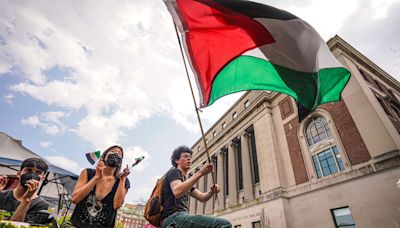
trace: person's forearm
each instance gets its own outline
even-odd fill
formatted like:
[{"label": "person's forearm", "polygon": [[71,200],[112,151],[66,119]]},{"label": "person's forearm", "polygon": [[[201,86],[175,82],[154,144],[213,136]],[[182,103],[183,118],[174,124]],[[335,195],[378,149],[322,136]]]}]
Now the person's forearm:
[{"label": "person's forearm", "polygon": [[115,210],[119,209],[123,204],[124,202],[124,198],[126,194],[125,184],[126,182],[126,177],[121,177],[119,183],[116,193],[114,197],[114,205],[113,205]]},{"label": "person's forearm", "polygon": [[177,186],[174,191],[173,193],[176,199],[181,197],[191,189],[197,181],[201,178],[202,174],[199,172],[197,172],[191,177]]},{"label": "person's forearm", "polygon": [[17,208],[12,217],[11,216],[11,221],[15,221],[24,222],[27,212],[31,203],[31,201],[29,201],[23,200]]},{"label": "person's forearm", "polygon": [[78,204],[81,201],[87,196],[97,183],[99,180],[98,178],[94,177],[93,178],[80,188],[74,191],[72,195],[71,200],[74,204]]},{"label": "person's forearm", "polygon": [[206,202],[211,199],[213,195],[212,191],[207,191],[209,192],[202,193],[202,197],[200,198],[203,198],[199,201],[203,202]]}]

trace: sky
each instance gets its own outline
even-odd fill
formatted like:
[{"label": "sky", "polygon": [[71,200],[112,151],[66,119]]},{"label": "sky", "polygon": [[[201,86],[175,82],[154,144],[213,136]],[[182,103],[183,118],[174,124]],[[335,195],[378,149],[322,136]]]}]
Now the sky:
[{"label": "sky", "polygon": [[[169,158],[172,150],[180,145],[192,145],[200,136],[189,88],[171,17],[162,0],[108,1],[99,0],[77,1],[27,1],[1,0],[0,5],[0,130],[21,141],[23,145],[53,163],[78,174],[84,168],[91,167],[85,157],[85,153],[98,150],[102,151],[114,144],[121,145],[125,151],[124,163],[131,164],[136,157],[144,155],[146,159],[133,170],[129,177],[132,187],[127,196],[126,202],[140,202],[148,198],[156,180],[171,166]],[[289,11],[311,24],[326,41],[337,34],[395,78],[400,81],[400,0],[299,0],[295,1],[281,0],[258,0],[257,2],[271,5]],[[241,93],[222,98],[213,105],[203,110],[201,117],[207,130],[239,97]]]}]

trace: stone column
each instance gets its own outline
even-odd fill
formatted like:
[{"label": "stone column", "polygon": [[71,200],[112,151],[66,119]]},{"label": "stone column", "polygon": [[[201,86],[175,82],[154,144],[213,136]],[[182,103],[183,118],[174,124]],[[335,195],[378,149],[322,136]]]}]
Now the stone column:
[{"label": "stone column", "polygon": [[218,212],[218,210],[222,210],[224,209],[225,201],[225,196],[224,192],[225,192],[224,173],[224,156],[226,156],[225,152],[222,151],[218,153],[217,162],[217,184],[221,187],[221,191],[218,194],[218,202],[215,202],[216,207],[215,208]]},{"label": "stone column", "polygon": [[256,142],[257,155],[259,163],[260,185],[260,189],[262,193],[282,186],[283,182],[283,176],[281,170],[279,158],[279,150],[277,144],[276,134],[274,124],[272,117],[271,110],[268,110],[267,113],[254,124],[254,131]]},{"label": "stone column", "polygon": [[[194,197],[190,196],[189,201],[189,212],[192,214],[196,214],[196,201],[197,201]],[[191,176],[193,175],[188,175]]]},{"label": "stone column", "polygon": [[228,166],[229,172],[229,207],[237,205],[238,197],[237,174],[236,169],[237,171],[236,152],[236,144],[232,143],[228,148],[228,158],[229,168]]},{"label": "stone column", "polygon": [[[210,200],[207,201],[205,207],[205,214],[208,214],[209,215],[213,213],[213,202],[214,197],[211,197]],[[209,191],[210,190],[210,186],[212,186],[213,182],[212,174],[210,173],[208,174],[207,175],[207,186],[205,186],[206,191]]]},{"label": "stone column", "polygon": [[252,173],[253,168],[252,168],[251,164],[251,160],[249,146],[249,142],[248,133],[244,132],[241,136],[241,141],[242,161],[243,182],[244,190],[244,201],[252,200],[254,199],[254,195]]},{"label": "stone column", "polygon": [[[204,214],[204,204],[202,202],[198,201],[197,202],[197,209],[196,214]],[[201,192],[205,191],[204,190],[204,180],[205,176],[203,176],[199,179],[198,184],[198,190]]]}]

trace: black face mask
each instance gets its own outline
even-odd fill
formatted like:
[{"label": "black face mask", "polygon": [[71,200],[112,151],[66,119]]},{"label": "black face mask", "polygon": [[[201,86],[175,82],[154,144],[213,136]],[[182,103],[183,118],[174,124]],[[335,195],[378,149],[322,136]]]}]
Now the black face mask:
[{"label": "black face mask", "polygon": [[121,157],[119,155],[115,154],[109,154],[106,161],[105,160],[105,164],[111,167],[119,167],[121,162]]},{"label": "black face mask", "polygon": [[35,173],[31,172],[27,172],[29,173],[26,173],[22,175],[21,175],[19,180],[21,185],[22,186],[26,188],[26,184],[28,180],[34,179],[35,180],[40,181],[40,177]]}]

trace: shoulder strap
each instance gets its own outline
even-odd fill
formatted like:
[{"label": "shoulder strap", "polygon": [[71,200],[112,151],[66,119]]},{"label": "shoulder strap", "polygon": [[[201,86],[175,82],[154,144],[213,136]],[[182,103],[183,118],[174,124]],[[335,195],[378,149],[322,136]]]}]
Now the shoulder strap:
[{"label": "shoulder strap", "polygon": [[176,167],[172,167],[159,179],[165,179],[165,178],[169,171],[170,171]]},{"label": "shoulder strap", "polygon": [[[94,169],[88,168],[86,169],[87,171],[87,178],[88,182],[95,176],[96,170]],[[95,191],[96,187],[95,185],[94,188],[93,187],[92,191]]]},{"label": "shoulder strap", "polygon": [[89,168],[87,170],[87,175],[88,181],[93,178],[96,172],[96,170]]}]

